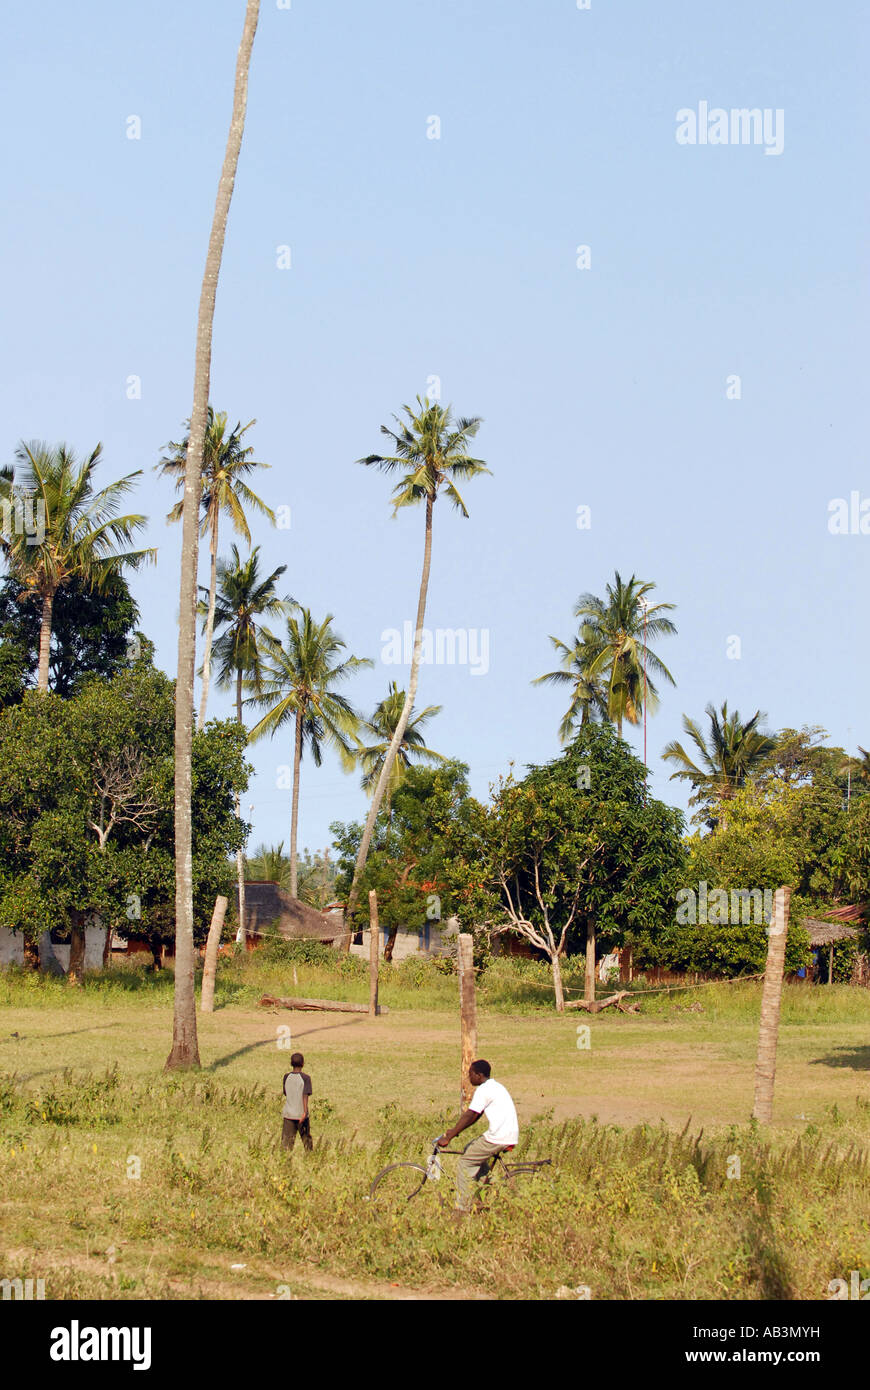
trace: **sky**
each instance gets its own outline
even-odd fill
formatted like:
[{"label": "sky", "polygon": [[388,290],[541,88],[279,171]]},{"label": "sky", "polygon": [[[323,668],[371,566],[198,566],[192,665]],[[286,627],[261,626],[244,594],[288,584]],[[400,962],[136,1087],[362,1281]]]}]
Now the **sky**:
[{"label": "sky", "polygon": [[[253,519],[264,567],[286,564],[286,590],[319,618],[330,612],[349,652],[375,661],[345,692],[367,714],[409,668],[389,662],[388,631],[414,618],[422,555],[423,511],[391,515],[389,479],[354,462],[385,445],[379,426],[427,391],[482,421],[475,450],[492,472],[467,486],[468,519],[437,503],[427,628],[463,630],[488,661],[423,666],[417,704],[444,706],[427,728],[431,747],[468,763],[473,793],[483,798],[499,773],[556,757],[565,693],[530,683],[556,664],[547,634],[570,640],[577,596],[633,574],[655,583],[654,600],[673,603],[677,632],[657,649],[674,676],[647,731],[653,794],[685,808],[687,795],[659,754],[708,703],[767,713],[770,728],[820,723],[840,747],[870,746],[866,620],[870,502],[867,456],[868,11],[864,0],[841,0],[829,10],[795,0],[577,4],[575,0],[263,0],[251,71],[247,121],[217,297],[211,395],[216,408],[245,423],[264,470],[252,485],[291,524],[279,530]],[[164,522],[175,495],[153,466],[190,416],[197,303],[230,108],[244,0],[150,0],[147,6],[46,1],[6,10],[2,23],[3,307],[0,383],[3,462],[21,439],[65,440],[81,454],[103,441],[103,482],[143,469],[135,499],[159,562],[131,580],[160,667],[175,675],[180,529]],[[252,845],[289,841],[291,731],[251,748],[255,772],[245,803]],[[328,755],[321,769],[303,764],[299,847],[324,848],[331,822],[363,818],[367,803],[358,781]],[[747,107],[769,114],[756,143],[714,143],[724,113]],[[838,532],[836,498],[851,503],[855,522]],[[214,692],[208,712],[231,715],[231,695]],[[625,734],[642,757],[643,728]],[[224,521],[221,552],[235,539]]]}]

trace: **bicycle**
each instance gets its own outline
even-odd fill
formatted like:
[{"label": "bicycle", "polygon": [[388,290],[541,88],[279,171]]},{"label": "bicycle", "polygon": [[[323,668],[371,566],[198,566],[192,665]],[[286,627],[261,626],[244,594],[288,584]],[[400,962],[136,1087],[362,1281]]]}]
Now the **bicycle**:
[{"label": "bicycle", "polygon": [[[368,1198],[378,1210],[393,1212],[403,1210],[423,1189],[442,1178],[444,1173],[440,1158],[445,1154],[461,1155],[463,1151],[441,1148],[437,1138],[425,1165],[403,1162],[388,1165],[377,1174],[369,1189]],[[490,1158],[485,1176],[478,1180],[475,1196],[478,1203],[482,1202],[482,1190],[490,1186],[497,1170],[502,1179],[512,1188],[518,1176],[537,1174],[552,1163],[552,1159],[530,1160],[520,1163],[507,1163],[503,1155],[512,1151],[515,1146],[511,1145]],[[440,1201],[446,1206],[446,1198],[442,1196]]]}]

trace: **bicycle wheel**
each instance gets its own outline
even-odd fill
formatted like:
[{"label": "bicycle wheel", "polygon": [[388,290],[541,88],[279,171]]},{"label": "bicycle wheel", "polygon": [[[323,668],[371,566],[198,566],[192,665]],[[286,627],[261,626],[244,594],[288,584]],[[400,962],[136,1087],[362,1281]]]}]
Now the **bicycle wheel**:
[{"label": "bicycle wheel", "polygon": [[400,1213],[427,1183],[427,1172],[423,1166],[409,1163],[400,1163],[387,1166],[376,1176],[369,1190],[369,1198],[376,1210],[388,1213]]}]

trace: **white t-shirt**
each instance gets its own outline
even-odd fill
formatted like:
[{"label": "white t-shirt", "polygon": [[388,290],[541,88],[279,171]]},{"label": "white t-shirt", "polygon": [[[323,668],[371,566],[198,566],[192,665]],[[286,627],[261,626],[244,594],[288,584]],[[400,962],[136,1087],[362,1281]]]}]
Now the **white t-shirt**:
[{"label": "white t-shirt", "polygon": [[498,1082],[490,1078],[476,1088],[471,1099],[469,1108],[478,1113],[485,1113],[490,1126],[483,1137],[490,1143],[508,1145],[515,1145],[518,1141],[518,1120],[514,1104],[510,1095],[506,1088]]}]

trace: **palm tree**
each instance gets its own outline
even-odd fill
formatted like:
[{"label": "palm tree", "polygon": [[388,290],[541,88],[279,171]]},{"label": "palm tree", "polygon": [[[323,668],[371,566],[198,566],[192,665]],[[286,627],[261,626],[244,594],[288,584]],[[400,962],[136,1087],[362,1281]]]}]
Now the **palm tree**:
[{"label": "palm tree", "polygon": [[607,693],[600,676],[589,674],[589,665],[597,652],[597,648],[589,648],[581,630],[572,647],[551,635],[549,639],[562,659],[560,669],[545,674],[533,680],[534,685],[544,684],[567,685],[571,687],[571,701],[559,727],[560,740],[563,744],[570,741],[576,731],[576,725],[607,719]]},{"label": "palm tree", "polygon": [[[401,475],[393,491],[394,517],[400,508],[425,502],[424,549],[410,674],[403,709],[393,732],[376,785],[360,843],[346,909],[347,923],[351,922],[378,812],[392,776],[392,769],[403,740],[416,696],[422,650],[422,639],[431,562],[433,512],[438,495],[442,491],[465,518],[469,514],[455,483],[490,472],[483,462],[468,453],[469,442],[477,435],[481,421],[479,417],[454,419],[450,408],[417,396],[417,411],[404,405],[406,421],[394,416],[396,431],[383,424],[380,431],[392,441],[395,452],[390,455],[371,454],[357,461],[389,474],[399,471]],[[349,950],[350,934],[345,934],[345,948]]]},{"label": "palm tree", "polygon": [[[229,518],[235,531],[250,545],[251,537],[244,506],[256,509],[274,523],[274,512],[243,482],[243,476],[257,469],[271,466],[252,459],[253,446],[244,446],[243,436],[257,421],[252,420],[242,427],[239,421],[228,434],[228,414],[216,411],[209,405],[202,464],[201,535],[210,534],[210,574],[206,620],[199,724],[204,724],[209,691],[216,596],[219,525],[221,514]],[[160,472],[175,478],[177,488],[183,487],[185,464],[189,442],[189,433],[182,443],[170,442],[165,448],[171,452],[157,465]],[[177,521],[183,516],[183,498],[170,511],[166,520]]]},{"label": "palm tree", "polygon": [[[397,682],[391,682],[388,694],[377,706],[370,720],[361,719],[361,732],[375,741],[366,747],[360,742],[359,760],[363,770],[361,786],[370,796],[374,793],[395,731],[404,708],[405,692],[398,689]],[[446,757],[427,747],[422,729],[424,724],[441,711],[442,706],[430,706],[409,719],[394,763],[386,794],[387,806],[391,807],[392,798],[413,761],[432,764],[446,761]]]},{"label": "palm tree", "polygon": [[709,804],[716,801],[731,799],[776,747],[777,738],[757,727],[767,716],[758,710],[747,722],[743,722],[738,711],[729,714],[727,702],[723,702],[720,714],[710,702],[704,710],[710,722],[709,740],[705,737],[697,723],[687,716],[683,715],[683,726],[698,750],[699,762],[695,762],[678,741],[671,741],[663,751],[662,758],[679,764],[678,770],[671,774],[671,779],[688,780],[694,789],[690,804]]},{"label": "palm tree", "polygon": [[258,681],[250,680],[245,687],[253,692],[248,702],[268,710],[251,731],[248,741],[255,742],[268,733],[271,737],[290,721],[294,726],[293,786],[290,843],[290,894],[297,897],[297,839],[300,769],[303,751],[309,749],[316,767],[321,765],[324,744],[333,746],[338,752],[346,772],[355,767],[355,742],[360,718],[347,699],[334,688],[360,669],[373,666],[373,661],[353,656],[337,659],[346,645],[332,628],[333,614],[328,614],[321,623],[315,622],[309,610],[301,606],[287,617],[287,637],[283,643],[268,632],[263,633],[264,658]]},{"label": "palm tree", "polygon": [[255,882],[273,882],[285,889],[289,884],[289,862],[284,853],[284,842],[282,841],[276,846],[259,845],[254,854],[247,862],[248,875]]},{"label": "palm tree", "polygon": [[178,663],[175,696],[175,778],[174,783],[176,938],[173,1029],[173,1042],[165,1068],[199,1067],[194,982],[191,797],[191,765],[197,605],[198,532],[203,462],[208,415],[214,308],[228,216],[244,129],[250,61],[259,15],[259,0],[248,0],[236,67],[233,108],[210,234],[198,312],[193,398],[184,468],[184,501],[180,580]]},{"label": "palm tree", "polygon": [[[216,635],[213,647],[213,657],[218,667],[216,681],[218,688],[227,689],[235,679],[237,720],[242,725],[242,690],[245,679],[257,686],[262,668],[261,627],[257,620],[262,617],[280,617],[294,601],[288,597],[280,598],[276,591],[277,581],[286,570],[286,565],[281,565],[265,578],[261,578],[259,572],[259,547],[254,547],[246,560],[242,560],[237,546],[232,544],[230,562],[219,560],[216,569],[216,589],[213,610],[213,630]],[[200,604],[201,614],[207,605]]]},{"label": "palm tree", "polygon": [[648,604],[645,596],[657,586],[649,581],[640,581],[633,575],[626,584],[616,570],[615,584],[606,586],[606,601],[590,593],[582,594],[573,613],[583,620],[581,639],[589,658],[584,674],[590,679],[601,677],[606,680],[607,718],[616,723],[618,736],[622,737],[623,719],[635,725],[641,721],[645,697],[647,709],[654,710],[659,702],[650,671],[675,685],[673,677],[649,645],[650,640],[677,633],[671,620],[658,615],[675,608],[673,604]]},{"label": "palm tree", "polygon": [[[218,664],[217,685],[225,690],[235,677],[237,721],[243,726],[242,689],[246,676],[256,687],[261,671],[260,631],[256,620],[263,616],[280,616],[292,600],[279,598],[275,590],[276,583],[287,567],[282,565],[264,580],[260,578],[258,564],[259,547],[254,548],[245,562],[241,560],[238,549],[234,543],[230,563],[219,561],[216,570],[216,589],[212,611],[215,632],[221,632],[214,643],[213,654]],[[241,847],[237,852],[238,920],[237,941],[243,945],[246,938],[246,917],[244,855]],[[240,814],[238,797],[235,811]]]},{"label": "palm tree", "polygon": [[[105,593],[123,568],[135,569],[157,555],[155,549],[117,549],[129,546],[148,518],[140,514],[119,515],[120,500],[132,489],[142,470],[135,471],[97,492],[93,477],[103,450],[100,444],[80,463],[66,443],[53,449],[41,441],[21,442],[15,451],[16,467],[0,469],[0,502],[4,515],[2,545],[11,575],[22,585],[22,597],[34,597],[41,605],[37,690],[45,693],[48,688],[52,613],[56,594],[76,582],[83,588]],[[27,525],[17,524],[22,519],[24,496],[28,505]],[[11,518],[17,510],[16,523]]]}]

